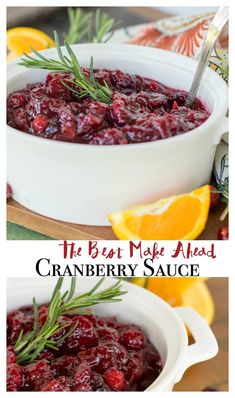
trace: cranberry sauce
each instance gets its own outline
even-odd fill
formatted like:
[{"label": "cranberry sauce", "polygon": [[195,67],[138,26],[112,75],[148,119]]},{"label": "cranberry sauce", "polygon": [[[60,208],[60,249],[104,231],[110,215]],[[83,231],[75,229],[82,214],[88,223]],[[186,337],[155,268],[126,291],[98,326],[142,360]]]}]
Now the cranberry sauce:
[{"label": "cranberry sauce", "polygon": [[[77,327],[70,336],[60,343],[58,351],[45,349],[32,364],[21,365],[17,364],[14,348],[14,344],[21,330],[25,332],[31,329],[33,324],[33,307],[25,307],[19,310],[9,313],[7,319],[7,338],[8,342],[7,353],[7,391],[14,391],[136,391],[143,391],[158,377],[162,369],[162,361],[159,353],[148,340],[142,330],[138,326],[120,322],[114,317],[99,317],[92,314],[84,315],[72,315],[64,316],[59,319],[60,324],[66,324],[65,328],[52,337],[56,340],[63,336],[70,327],[77,323]],[[39,320],[41,327],[46,319],[48,306],[42,306],[39,310]]]},{"label": "cranberry sauce", "polygon": [[[109,105],[87,98],[80,99],[76,94],[64,86],[62,82],[71,79],[71,75],[64,73],[49,73],[44,83],[29,84],[23,89],[10,94],[7,101],[8,125],[30,134],[51,139],[79,143],[102,145],[114,145],[147,142],[167,138],[187,132],[197,127],[207,120],[209,113],[197,98],[192,109],[185,107],[186,92],[167,87],[156,81],[125,73],[119,70],[95,70],[95,79],[101,83],[106,81],[113,90],[113,96],[112,101]],[[88,75],[90,70],[85,70]]]}]

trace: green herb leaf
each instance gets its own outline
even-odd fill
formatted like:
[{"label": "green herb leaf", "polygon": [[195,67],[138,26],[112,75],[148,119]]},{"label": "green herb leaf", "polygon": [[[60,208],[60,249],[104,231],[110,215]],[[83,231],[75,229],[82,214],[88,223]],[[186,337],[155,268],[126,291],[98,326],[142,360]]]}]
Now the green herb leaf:
[{"label": "green herb leaf", "polygon": [[71,44],[80,43],[81,41],[85,41],[95,43],[104,43],[108,41],[112,36],[114,32],[114,29],[118,26],[119,22],[117,22],[99,9],[98,8],[95,14],[89,12],[85,12],[80,8],[68,8],[69,29],[67,34],[64,34],[64,38],[67,43]]},{"label": "green herb leaf", "polygon": [[[76,278],[72,278],[70,288],[63,295],[61,292],[63,281],[62,277],[58,279],[58,280],[54,289],[49,306],[46,320],[42,327],[39,327],[38,306],[34,297],[33,300],[34,322],[32,330],[26,333],[21,331],[15,344],[14,348],[16,355],[17,362],[21,364],[25,364],[33,362],[38,356],[46,348],[57,350],[59,344],[72,334],[78,325],[78,322],[72,326],[70,324],[60,324],[59,317],[66,314],[80,314],[81,312],[80,308],[92,306],[101,303],[111,303],[120,301],[120,295],[121,296],[128,292],[121,290],[121,281],[118,281],[110,287],[100,291],[97,291],[104,280],[103,278],[89,291],[79,296],[74,297],[76,286]],[[70,329],[58,339],[53,339],[57,333],[64,329],[65,331],[68,327]]]},{"label": "green herb leaf", "polygon": [[111,103],[113,92],[105,81],[103,85],[96,81],[94,77],[93,63],[93,59],[91,56],[90,69],[90,77],[87,76],[82,69],[77,59],[75,54],[67,41],[64,42],[68,55],[66,57],[62,52],[59,37],[55,30],[54,34],[57,52],[58,54],[59,60],[49,59],[43,56],[37,50],[31,49],[37,58],[34,58],[26,53],[19,63],[19,65],[29,68],[33,68],[51,70],[69,73],[74,77],[69,82],[73,84],[73,86],[63,81],[62,82],[68,89],[75,93],[80,97],[88,96],[95,100],[108,104]]}]

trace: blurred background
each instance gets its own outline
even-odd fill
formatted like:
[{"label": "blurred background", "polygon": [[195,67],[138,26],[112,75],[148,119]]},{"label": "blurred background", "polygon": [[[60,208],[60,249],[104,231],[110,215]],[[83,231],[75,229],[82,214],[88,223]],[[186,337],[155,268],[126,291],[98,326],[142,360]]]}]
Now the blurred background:
[{"label": "blurred background", "polygon": [[[48,35],[53,35],[53,29],[66,31],[68,27],[67,10],[65,7],[7,7],[7,20],[8,28],[14,27],[18,25],[25,25],[29,24],[46,32]],[[154,8],[146,7],[101,7],[103,11],[113,18],[121,21],[119,27],[124,27],[141,23],[154,21],[166,16],[175,15],[191,15],[201,13],[214,13],[217,9],[217,7],[158,7]],[[90,11],[95,11],[96,7],[81,7],[85,10]]]}]

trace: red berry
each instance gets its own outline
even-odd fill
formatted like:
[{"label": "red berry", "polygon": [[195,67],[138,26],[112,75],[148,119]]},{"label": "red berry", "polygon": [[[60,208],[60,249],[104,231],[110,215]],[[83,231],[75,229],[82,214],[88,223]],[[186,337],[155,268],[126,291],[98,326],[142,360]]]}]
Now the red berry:
[{"label": "red berry", "polygon": [[48,83],[48,96],[67,101],[71,101],[72,97],[72,93],[68,88],[64,86],[63,81],[64,79],[69,86],[69,83],[66,78],[66,74],[63,78],[63,76],[62,74],[58,74],[58,76],[55,75],[55,77],[51,79]]},{"label": "red berry", "polygon": [[110,107],[110,115],[112,119],[117,126],[123,126],[127,125],[130,120],[131,114],[126,107],[123,101],[119,100],[115,100]]},{"label": "red berry", "polygon": [[212,387],[209,386],[205,388],[201,391],[205,391],[210,392],[219,391],[217,390]]},{"label": "red berry", "polygon": [[77,327],[74,331],[65,341],[65,345],[67,350],[74,354],[80,350],[92,347],[97,344],[97,340],[94,328],[92,322],[84,316],[80,315],[73,317],[73,323],[78,322],[78,326]]},{"label": "red berry", "polygon": [[179,107],[177,102],[175,101],[173,101],[172,109],[176,110],[177,112],[179,108]]},{"label": "red berry", "polygon": [[131,328],[126,331],[123,332],[120,339],[122,344],[129,348],[139,349],[143,347],[145,345],[146,341],[146,339],[143,333],[139,330],[134,328]]},{"label": "red berry", "polygon": [[218,206],[220,204],[221,194],[218,192],[214,192],[218,189],[212,185],[208,186],[210,187],[210,208],[214,208]]},{"label": "red berry", "polygon": [[47,361],[45,360],[40,360],[29,364],[24,367],[23,375],[24,385],[24,389],[30,391],[36,390],[44,381],[50,378],[54,375],[53,374],[51,369]]},{"label": "red berry", "polygon": [[31,125],[32,128],[35,133],[39,133],[44,132],[49,124],[49,120],[47,116],[43,114],[39,114],[34,120]]},{"label": "red berry", "polygon": [[27,104],[27,99],[26,95],[22,92],[14,92],[16,93],[12,93],[8,98],[8,105],[9,107],[14,109],[15,108],[22,107]]},{"label": "red berry", "polygon": [[100,327],[97,331],[99,339],[105,341],[103,342],[112,341],[116,341],[116,343],[119,339],[119,335],[117,331],[113,328],[109,327],[105,326],[107,327]]},{"label": "red berry", "polygon": [[91,385],[90,385],[92,373],[91,374],[91,369],[89,365],[85,360],[83,363],[82,363],[76,368],[74,376],[74,384],[73,391],[91,391]]},{"label": "red berry", "polygon": [[73,356],[65,355],[58,358],[56,358],[52,361],[51,365],[52,369],[56,371],[57,374],[62,375],[66,375],[66,376],[70,374],[72,369],[73,368],[79,365],[79,359],[77,356]]},{"label": "red berry", "polygon": [[[28,306],[8,314],[7,323],[8,345],[7,349],[8,369],[8,380],[7,387],[8,391],[121,391],[126,390],[130,391],[145,390],[159,375],[162,369],[162,363],[160,355],[153,345],[149,342],[141,330],[136,326],[120,322],[114,317],[99,317],[92,314],[68,314],[60,316],[58,320],[62,327],[52,338],[56,342],[76,323],[76,328],[71,335],[59,343],[57,352],[46,347],[31,364],[16,364],[16,359],[13,346],[21,330],[26,332],[33,328],[34,315],[32,306]],[[43,326],[49,307],[45,305],[39,308],[39,326]]]},{"label": "red berry", "polygon": [[11,198],[12,191],[10,186],[7,182],[6,189],[6,198],[7,200]]},{"label": "red berry", "polygon": [[21,381],[22,373],[20,365],[16,364],[17,363],[13,363],[7,366],[7,391],[17,391],[19,390],[21,385]]},{"label": "red berry", "polygon": [[106,383],[112,390],[117,391],[121,391],[124,389],[125,381],[125,377],[123,372],[117,369],[113,368],[110,368],[106,370],[103,376],[104,380]]},{"label": "red berry", "polygon": [[228,240],[229,238],[229,233],[228,226],[224,226],[224,227],[219,228],[218,233],[218,240]]},{"label": "red berry", "polygon": [[142,376],[144,372],[144,363],[142,359],[142,361],[137,358],[133,358],[129,360],[127,366],[127,373],[126,375],[128,383],[135,383],[139,381]]}]

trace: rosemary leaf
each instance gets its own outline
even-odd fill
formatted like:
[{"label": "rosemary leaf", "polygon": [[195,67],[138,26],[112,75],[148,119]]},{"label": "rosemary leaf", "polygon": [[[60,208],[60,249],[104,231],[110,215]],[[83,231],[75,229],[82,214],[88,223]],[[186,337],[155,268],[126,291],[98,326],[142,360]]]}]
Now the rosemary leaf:
[{"label": "rosemary leaf", "polygon": [[70,44],[80,43],[91,30],[92,20],[92,13],[87,13],[83,12],[81,8],[75,8],[77,9],[69,8],[68,9],[69,29],[67,34],[64,35],[64,39]]},{"label": "rosemary leaf", "polygon": [[36,50],[32,49],[37,58],[35,58],[25,53],[24,56],[19,63],[19,65],[29,68],[34,68],[58,71],[72,74],[73,77],[72,84],[78,87],[78,90],[62,81],[63,84],[70,90],[75,93],[80,97],[88,96],[95,100],[109,104],[111,101],[113,93],[111,89],[105,81],[103,85],[96,81],[94,76],[93,59],[91,56],[90,69],[90,77],[87,76],[82,69],[77,59],[75,54],[67,41],[64,42],[68,55],[69,56],[63,55],[59,39],[57,32],[55,30],[54,34],[57,52],[58,54],[59,60],[49,59],[43,56]]},{"label": "rosemary leaf", "polygon": [[[104,280],[103,278],[89,291],[79,296],[74,297],[76,286],[76,278],[72,278],[71,281],[70,289],[63,294],[61,292],[63,281],[62,277],[57,280],[48,309],[47,317],[45,323],[40,327],[38,312],[38,306],[34,297],[33,302],[34,322],[32,330],[26,333],[21,331],[15,344],[14,348],[16,355],[17,362],[21,364],[25,364],[33,362],[38,356],[46,348],[54,350],[58,350],[58,345],[71,335],[78,326],[78,322],[71,326],[71,323],[65,324],[60,323],[60,316],[67,314],[80,314],[81,312],[80,308],[92,306],[101,303],[112,303],[120,301],[120,296],[124,295],[126,292],[121,290],[121,281],[118,281],[108,288],[98,291],[100,286]],[[57,339],[56,334],[63,330],[67,332]]]},{"label": "rosemary leaf", "polygon": [[69,29],[67,34],[64,34],[64,39],[70,44],[80,43],[81,41],[85,41],[95,43],[106,43],[112,36],[114,32],[114,29],[118,26],[119,22],[117,22],[99,9],[97,9],[95,14],[89,12],[85,12],[80,8],[72,9],[74,8],[68,8]]}]

